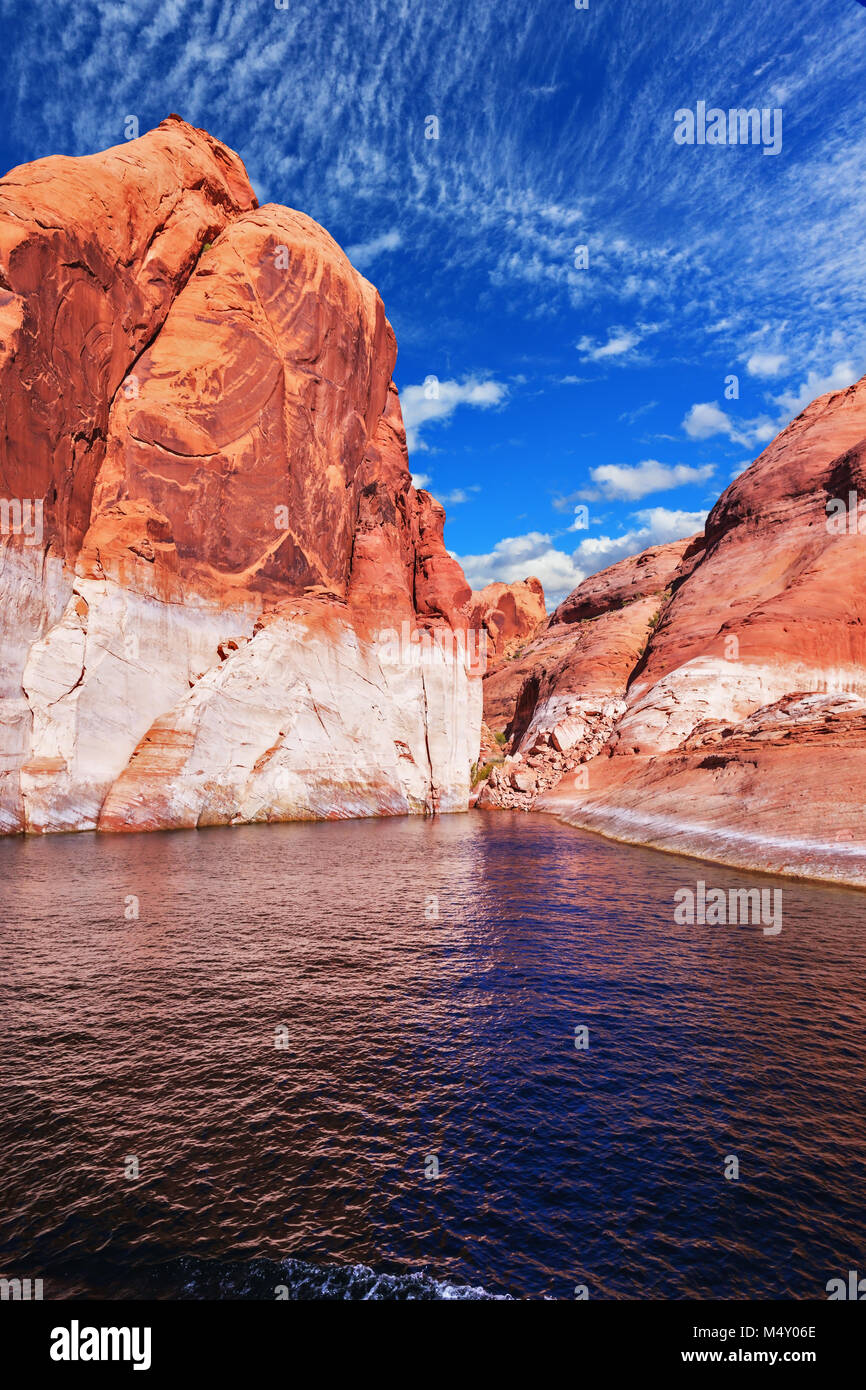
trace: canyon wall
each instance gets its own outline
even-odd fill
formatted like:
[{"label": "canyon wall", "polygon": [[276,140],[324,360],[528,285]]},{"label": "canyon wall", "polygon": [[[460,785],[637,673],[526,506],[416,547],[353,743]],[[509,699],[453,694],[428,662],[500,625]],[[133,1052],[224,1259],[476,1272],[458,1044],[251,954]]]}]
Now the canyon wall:
[{"label": "canyon wall", "polygon": [[0,830],[6,833],[91,829],[113,830],[466,809],[481,720],[480,663],[466,638],[471,590],[443,543],[443,508],[411,484],[399,400],[392,379],[397,347],[379,296],[324,230],[300,212],[273,205],[259,208],[239,158],[175,116],[141,139],[88,158],[39,160],[0,180],[0,491],[4,508],[0,550]]},{"label": "canyon wall", "polygon": [[495,671],[487,679],[485,714],[508,733],[508,755],[479,798],[479,804],[531,807],[620,839],[750,868],[866,885],[866,521],[857,508],[866,502],[866,381],[814,401],[724,493],[708,517],[704,537],[647,552],[586,580],[556,611],[546,632],[522,653],[520,669]]},{"label": "canyon wall", "polygon": [[698,537],[654,548],[586,579],[547,620],[537,579],[472,592],[443,542],[444,510],[411,483],[394,369],[397,347],[379,296],[324,230],[299,211],[257,203],[238,156],[173,116],[143,138],[88,158],[48,158],[12,171],[0,185],[0,832],[155,829],[255,821],[465,810],[472,769],[482,755],[477,805],[542,810],[614,837],[745,866],[865,885],[866,572],[866,381],[813,402],[725,492]]}]

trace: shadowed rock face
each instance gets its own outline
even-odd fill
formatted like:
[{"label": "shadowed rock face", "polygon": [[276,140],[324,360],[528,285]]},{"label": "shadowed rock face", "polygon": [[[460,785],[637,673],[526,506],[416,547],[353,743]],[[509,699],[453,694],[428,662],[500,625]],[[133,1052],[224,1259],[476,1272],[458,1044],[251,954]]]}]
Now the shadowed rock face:
[{"label": "shadowed rock face", "polygon": [[258,208],[239,159],[210,137],[173,117],[143,139],[87,159],[38,161],[0,180],[0,379],[4,409],[0,463],[5,498],[39,500],[45,521],[40,534],[0,536],[0,627],[5,683],[0,694],[0,827],[4,830],[123,829],[267,819],[465,808],[480,729],[480,683],[450,638],[465,629],[470,588],[443,544],[444,510],[411,485],[399,401],[391,379],[397,348],[379,296],[323,229],[299,212],[273,205]]}]

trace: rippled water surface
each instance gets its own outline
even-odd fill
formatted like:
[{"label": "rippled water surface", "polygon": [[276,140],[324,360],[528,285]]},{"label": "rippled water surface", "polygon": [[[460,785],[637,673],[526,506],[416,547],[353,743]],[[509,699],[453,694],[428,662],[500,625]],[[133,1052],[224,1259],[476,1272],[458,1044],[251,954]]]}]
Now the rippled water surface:
[{"label": "rippled water surface", "polygon": [[[864,1065],[866,896],[770,879],[606,842],[542,817],[474,814],[461,817],[271,826],[115,837],[90,835],[1,841],[0,1275],[44,1278],[46,1296],[273,1296],[280,1285],[293,1297],[572,1296],[580,1283],[595,1297],[824,1297],[827,1279],[866,1268]],[[783,886],[783,933],[769,938],[756,926],[676,926],[673,893],[702,877],[710,885]],[[724,1180],[726,1156],[738,1156],[740,1181]],[[578,1026],[589,1027],[589,1050],[575,1049]],[[138,1159],[138,1179],[124,1175],[130,1156]]]}]

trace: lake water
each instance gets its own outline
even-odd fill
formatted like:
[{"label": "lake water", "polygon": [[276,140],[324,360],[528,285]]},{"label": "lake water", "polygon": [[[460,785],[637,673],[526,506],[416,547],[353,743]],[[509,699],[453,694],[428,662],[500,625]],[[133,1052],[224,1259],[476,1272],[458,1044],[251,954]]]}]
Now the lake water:
[{"label": "lake water", "polygon": [[[44,1296],[145,1297],[398,1297],[573,1297],[579,1285],[593,1298],[824,1298],[827,1280],[866,1268],[866,1060],[866,896],[749,874],[608,842],[539,816],[475,813],[456,817],[263,826],[118,837],[90,835],[2,840],[0,1039],[2,1043],[0,1275],[44,1278]],[[709,886],[783,887],[783,932],[770,937],[758,926],[677,925],[673,894],[701,879]]]}]

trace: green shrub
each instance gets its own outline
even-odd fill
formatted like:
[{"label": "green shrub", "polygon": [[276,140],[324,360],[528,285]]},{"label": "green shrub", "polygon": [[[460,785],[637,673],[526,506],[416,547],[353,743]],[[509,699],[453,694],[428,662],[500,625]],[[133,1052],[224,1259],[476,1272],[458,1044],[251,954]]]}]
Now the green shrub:
[{"label": "green shrub", "polygon": [[502,759],[492,759],[480,765],[476,763],[472,765],[471,778],[471,784],[472,788],[487,780],[494,766],[505,760]]}]

